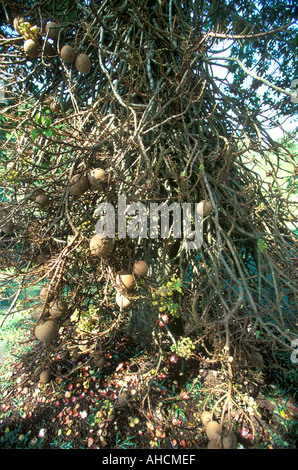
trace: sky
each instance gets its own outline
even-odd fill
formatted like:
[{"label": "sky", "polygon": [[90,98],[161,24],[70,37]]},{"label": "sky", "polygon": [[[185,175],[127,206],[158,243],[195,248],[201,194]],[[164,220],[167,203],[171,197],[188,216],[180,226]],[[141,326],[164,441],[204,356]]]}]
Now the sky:
[{"label": "sky", "polygon": [[[290,133],[298,129],[298,113],[295,117],[291,117],[283,120],[283,128],[285,131]],[[222,47],[219,51],[212,51],[213,62],[215,62],[217,53],[221,57],[229,57],[230,55],[229,42],[232,46],[232,41],[226,41],[221,43]],[[212,69],[215,77],[222,79],[226,77],[229,81],[229,76],[227,76],[227,69],[222,66],[212,65]],[[268,133],[275,141],[283,137],[284,137],[284,131],[279,127],[275,127],[269,130],[268,129]],[[258,91],[261,97],[263,93],[267,88],[267,85],[262,85]],[[245,84],[248,88],[252,80],[251,76],[247,76]],[[223,60],[218,61],[221,65],[225,64]],[[232,74],[230,74],[230,78],[232,82]],[[292,91],[291,89],[286,91]],[[292,99],[289,96],[288,99]],[[270,117],[268,112],[268,118]]]}]

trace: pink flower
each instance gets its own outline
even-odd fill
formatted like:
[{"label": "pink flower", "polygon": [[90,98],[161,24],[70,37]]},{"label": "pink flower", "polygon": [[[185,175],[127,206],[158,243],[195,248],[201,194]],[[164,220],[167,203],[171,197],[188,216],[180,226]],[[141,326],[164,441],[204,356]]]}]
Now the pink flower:
[{"label": "pink flower", "polygon": [[249,429],[247,428],[243,428],[241,429],[240,427],[239,431],[242,437],[247,437],[248,439],[252,439],[252,434],[249,433]]},{"label": "pink flower", "polygon": [[38,435],[40,438],[44,438],[45,437],[46,429],[42,428],[42,430],[41,428]]},{"label": "pink flower", "polygon": [[171,361],[169,362],[176,363],[178,362],[178,358],[176,354],[173,354],[170,358],[169,360]]},{"label": "pink flower", "polygon": [[175,425],[180,425],[181,423],[181,421],[179,419],[175,418],[172,419],[172,424]]}]

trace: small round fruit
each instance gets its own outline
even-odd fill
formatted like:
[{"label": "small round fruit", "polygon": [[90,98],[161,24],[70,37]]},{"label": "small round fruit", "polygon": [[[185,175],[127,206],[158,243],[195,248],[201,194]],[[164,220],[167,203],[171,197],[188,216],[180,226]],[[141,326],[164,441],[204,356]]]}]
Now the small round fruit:
[{"label": "small round fruit", "polygon": [[103,356],[99,354],[97,354],[94,359],[93,361],[95,366],[98,367],[102,367],[104,366],[106,362],[106,358]]},{"label": "small round fruit", "polygon": [[[39,294],[40,300],[44,302],[45,301],[49,291],[49,287],[47,286],[43,286],[45,287],[42,287]],[[49,296],[48,300],[50,300],[52,296],[52,294],[49,294]]]},{"label": "small round fruit", "polygon": [[211,413],[207,411],[203,411],[200,417],[200,418],[204,426],[206,426],[211,419]]},{"label": "small round fruit", "polygon": [[51,111],[54,113],[59,113],[61,110],[61,106],[59,102],[54,99],[51,103],[50,106]]},{"label": "small round fruit", "polygon": [[43,370],[40,374],[40,378],[39,376],[41,382],[44,383],[49,383],[51,380],[51,375],[52,375],[50,370],[48,369]]},{"label": "small round fruit", "polygon": [[103,239],[100,235],[96,234],[91,239],[89,243],[90,251],[91,249],[91,254],[100,257],[104,257],[108,256],[111,252],[113,248],[113,243],[114,245],[113,239],[105,237]]},{"label": "small round fruit", "polygon": [[37,43],[35,43],[35,41],[31,39],[27,39],[24,44],[24,50],[27,56],[32,59],[35,58],[37,58],[39,55],[39,47]]},{"label": "small round fruit", "polygon": [[258,352],[257,351],[253,351],[249,356],[249,361],[254,367],[262,369],[264,365],[264,360],[262,355]]},{"label": "small round fruit", "polygon": [[126,309],[130,308],[133,304],[133,300],[128,298],[125,296],[118,292],[117,291],[116,298],[116,302],[119,308]]},{"label": "small round fruit", "polygon": [[53,320],[49,319],[37,324],[34,331],[36,338],[42,342],[46,344],[48,344],[57,336],[59,328],[58,324]]},{"label": "small round fruit", "polygon": [[235,433],[231,431],[226,437],[224,437],[222,442],[224,450],[225,449],[236,449],[237,447],[237,439]]},{"label": "small round fruit", "polygon": [[[40,320],[40,316],[44,306],[44,303],[42,302],[39,303],[34,306],[34,307],[32,315],[33,319],[37,321]],[[41,316],[44,317],[45,311],[44,314]]]},{"label": "small round fruit", "polygon": [[67,45],[64,45],[61,50],[60,53],[60,55],[63,61],[70,64],[74,62],[76,57],[76,54],[74,50],[71,46]]},{"label": "small round fruit", "polygon": [[43,367],[41,366],[37,366],[33,373],[34,374],[34,378],[35,378],[39,377],[42,371],[43,371]]},{"label": "small round fruit", "polygon": [[44,46],[44,52],[46,56],[50,57],[54,57],[56,54],[55,50],[52,45],[48,42],[46,42]]},{"label": "small round fruit", "polygon": [[119,273],[116,278],[116,283],[120,290],[126,292],[128,292],[134,289],[135,285],[135,280],[133,275],[126,271],[123,271]]},{"label": "small round fruit", "polygon": [[90,186],[94,189],[102,189],[102,185],[106,180],[106,171],[100,168],[96,168],[94,169],[89,170],[88,175],[87,175]]},{"label": "small round fruit", "polygon": [[55,40],[58,38],[59,30],[59,25],[55,22],[48,22],[45,28],[46,34],[48,33],[48,38],[54,40]]},{"label": "small round fruit", "polygon": [[208,442],[207,449],[222,449],[222,448],[221,444],[219,440],[211,440]]},{"label": "small round fruit", "polygon": [[127,407],[128,405],[128,397],[126,393],[121,393],[118,397],[118,403],[120,407]]},{"label": "small round fruit", "polygon": [[82,174],[76,174],[70,179],[69,186],[69,190],[72,194],[77,195],[81,195],[85,193],[89,188],[89,184],[88,180],[86,176]]},{"label": "small round fruit", "polygon": [[140,261],[135,262],[133,266],[133,271],[132,269],[133,274],[137,275],[138,276],[144,277],[147,275],[149,267],[147,263],[145,261],[139,260]]},{"label": "small round fruit", "polygon": [[88,73],[91,69],[92,64],[90,58],[85,54],[81,53],[76,56],[75,64],[74,64],[76,68],[80,73],[84,74]]},{"label": "small round fruit", "polygon": [[212,204],[208,200],[204,200],[203,203],[203,217],[207,217],[211,212],[212,208]]},{"label": "small round fruit", "polygon": [[206,430],[207,436],[210,441],[218,439],[221,433],[221,427],[219,423],[215,421],[209,421],[207,425],[206,426]]},{"label": "small round fruit", "polygon": [[50,202],[49,196],[43,193],[41,193],[35,198],[35,202],[37,206],[41,209],[44,209],[48,207]]},{"label": "small round fruit", "polygon": [[2,229],[2,230],[5,234],[9,234],[13,232],[15,229],[15,224],[11,221],[7,223]]},{"label": "small round fruit", "polygon": [[53,319],[58,320],[62,318],[66,315],[68,309],[68,305],[66,301],[62,300],[57,300],[51,304],[49,309],[49,313]]}]

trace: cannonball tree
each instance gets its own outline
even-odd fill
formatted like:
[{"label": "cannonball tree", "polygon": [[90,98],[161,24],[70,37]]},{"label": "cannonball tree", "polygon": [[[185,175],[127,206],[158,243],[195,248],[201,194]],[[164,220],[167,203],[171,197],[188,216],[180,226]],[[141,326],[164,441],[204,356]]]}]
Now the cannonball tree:
[{"label": "cannonball tree", "polygon": [[[226,387],[222,391],[223,413],[233,407],[233,377],[241,364],[252,365],[252,356],[264,346],[273,356],[284,350],[290,356],[297,333],[297,263],[297,228],[294,198],[297,193],[296,133],[284,132],[282,139],[275,139],[272,129],[283,129],[283,124],[297,113],[297,101],[293,81],[297,73],[297,12],[291,2],[239,2],[96,0],[92,2],[61,0],[25,1],[17,3],[4,2],[0,40],[2,89],[1,110],[1,270],[8,270],[8,282],[17,278],[20,286],[2,320],[13,313],[19,294],[31,286],[47,287],[41,299],[26,297],[25,305],[29,313],[38,302],[37,325],[54,325],[48,343],[37,342],[50,358],[56,351],[78,349],[91,356],[105,350],[119,331],[129,335],[144,348],[158,352],[159,365],[170,349],[185,357],[198,349],[207,362],[220,364],[227,373]],[[81,317],[92,316],[92,329],[79,328]],[[164,217],[152,232],[153,216],[159,209]],[[53,303],[63,305],[63,312],[54,318],[51,314]],[[139,262],[145,262],[144,275],[140,275],[134,266]],[[119,284],[119,273],[124,273],[130,286]]]}]

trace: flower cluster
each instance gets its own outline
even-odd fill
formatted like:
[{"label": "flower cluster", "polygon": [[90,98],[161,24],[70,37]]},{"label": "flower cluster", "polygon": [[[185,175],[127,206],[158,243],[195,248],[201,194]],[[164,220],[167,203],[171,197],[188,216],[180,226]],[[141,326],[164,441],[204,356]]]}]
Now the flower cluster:
[{"label": "flower cluster", "polygon": [[152,294],[153,300],[152,305],[157,307],[159,312],[162,314],[166,312],[178,318],[181,314],[181,308],[179,304],[176,299],[179,294],[182,294],[182,283],[181,279],[173,277],[168,281],[162,285]]}]

